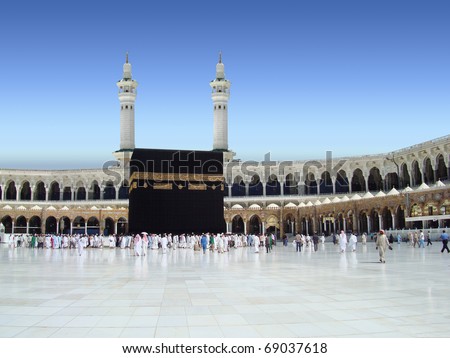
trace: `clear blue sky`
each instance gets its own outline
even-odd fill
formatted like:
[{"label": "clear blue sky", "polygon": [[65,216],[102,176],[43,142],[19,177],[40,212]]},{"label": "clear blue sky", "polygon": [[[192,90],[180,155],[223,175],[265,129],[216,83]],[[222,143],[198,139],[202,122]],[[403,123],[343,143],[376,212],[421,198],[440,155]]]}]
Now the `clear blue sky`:
[{"label": "clear blue sky", "polygon": [[446,0],[409,1],[339,1],[333,0],[251,1],[83,1],[10,1],[2,3],[0,28],[1,46],[0,67],[3,81],[0,87],[0,168],[81,168],[100,167],[119,146],[119,106],[116,83],[121,77],[126,50],[133,67],[133,76],[139,83],[136,111],[136,147],[211,150],[213,125],[209,81],[213,79],[219,50],[223,52],[226,76],[232,83],[229,111],[229,147],[242,159],[262,160],[265,153],[277,160],[324,159],[326,150],[333,150],[333,157],[387,152],[445,135],[450,133],[450,2]]}]

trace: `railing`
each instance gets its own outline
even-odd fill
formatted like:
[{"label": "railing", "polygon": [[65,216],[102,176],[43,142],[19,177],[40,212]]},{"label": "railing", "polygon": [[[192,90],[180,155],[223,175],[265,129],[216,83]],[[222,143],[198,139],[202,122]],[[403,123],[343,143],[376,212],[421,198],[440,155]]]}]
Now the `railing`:
[{"label": "railing", "polygon": [[[391,233],[394,237],[394,242],[397,242],[397,236],[399,233],[402,238],[402,240],[404,240],[408,238],[408,234],[411,233],[419,232],[420,229],[416,229],[415,228],[411,229],[391,230],[385,230],[385,234],[389,237]],[[440,227],[442,228],[437,228],[421,229],[426,237],[429,232],[430,236],[430,240],[438,241],[440,236],[444,229],[448,234],[450,230],[446,227]],[[426,238],[425,236],[425,240],[426,242]]]},{"label": "railing", "polygon": [[[256,203],[261,202],[280,202],[284,203],[292,201],[296,201],[306,203],[310,200],[314,206],[314,202],[318,200],[321,201],[327,198],[331,200],[337,197],[341,199],[346,196],[351,200],[354,195],[358,194],[362,198],[369,192],[363,191],[359,191],[357,192],[348,193],[332,194],[325,194],[303,195],[295,195],[261,196],[241,196],[225,197],[224,203],[229,205],[234,203],[235,204],[246,202]],[[441,189],[442,187],[431,186],[429,189],[423,189],[423,191]],[[375,197],[380,191],[369,191]],[[415,186],[410,189],[414,189],[412,193],[420,186]],[[388,191],[382,191],[386,196],[390,190]],[[321,205],[329,205],[335,203],[331,203],[325,204],[321,203]],[[398,195],[404,195],[401,190]],[[448,181],[444,181],[447,183]]]},{"label": "railing", "polygon": [[51,206],[75,206],[73,205],[82,206],[106,206],[110,205],[119,206],[128,206],[128,199],[124,200],[123,199],[117,200],[113,199],[107,200],[89,200],[61,201],[23,200],[14,201],[16,200],[10,200],[0,201],[0,209],[7,205],[12,205],[16,206],[23,205],[23,206],[28,205],[38,205],[38,206],[42,205],[46,207]]}]

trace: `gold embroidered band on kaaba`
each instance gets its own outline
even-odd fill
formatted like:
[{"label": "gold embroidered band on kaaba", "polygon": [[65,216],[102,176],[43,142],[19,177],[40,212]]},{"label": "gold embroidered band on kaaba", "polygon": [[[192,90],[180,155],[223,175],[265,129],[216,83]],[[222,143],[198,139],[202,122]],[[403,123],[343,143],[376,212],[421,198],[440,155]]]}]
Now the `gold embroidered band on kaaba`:
[{"label": "gold embroidered band on kaaba", "polygon": [[[155,190],[173,190],[173,184],[180,190],[184,189],[187,185],[187,190],[206,190],[209,188],[213,190],[219,189],[224,192],[224,184],[223,186],[224,179],[223,175],[181,173],[164,173],[142,172],[134,172],[130,178],[130,186],[129,190],[130,194],[135,188],[142,187],[146,189],[151,186]],[[152,185],[146,182],[142,185],[138,185],[138,181],[142,180],[149,181],[153,181]],[[188,182],[185,185],[175,182]],[[207,184],[204,182],[215,182],[217,183]]]}]

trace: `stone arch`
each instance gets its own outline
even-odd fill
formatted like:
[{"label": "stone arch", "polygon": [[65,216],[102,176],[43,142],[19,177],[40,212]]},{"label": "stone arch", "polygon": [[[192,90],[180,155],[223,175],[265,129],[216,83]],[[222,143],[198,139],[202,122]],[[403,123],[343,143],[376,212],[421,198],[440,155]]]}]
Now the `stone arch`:
[{"label": "stone arch", "polygon": [[100,234],[100,223],[98,218],[94,216],[91,216],[87,221],[87,232],[89,235]]},{"label": "stone arch", "polygon": [[308,195],[313,195],[317,194],[317,182],[313,173],[309,172],[306,177],[305,184],[305,194]]},{"label": "stone arch", "polygon": [[371,231],[374,232],[379,232],[380,230],[380,223],[379,214],[377,210],[372,210],[370,219],[371,221]]},{"label": "stone arch", "polygon": [[232,197],[241,196],[245,196],[245,184],[242,177],[238,175],[235,178],[233,181],[231,192]]},{"label": "stone arch", "polygon": [[53,216],[48,216],[45,222],[45,233],[48,234],[56,234],[57,232],[57,219]]},{"label": "stone arch", "polygon": [[86,200],[86,190],[84,186],[80,186],[82,187],[78,187],[76,194],[76,200]]},{"label": "stone arch", "polygon": [[262,196],[263,194],[263,185],[258,174],[254,174],[251,179],[249,186],[249,195],[252,196]]},{"label": "stone arch", "polygon": [[402,229],[406,228],[405,211],[401,205],[399,205],[395,211],[395,227],[397,230]]},{"label": "stone arch", "polygon": [[72,199],[72,188],[67,186],[63,188],[63,200],[66,201],[71,201]]},{"label": "stone arch", "polygon": [[305,216],[301,218],[302,226],[302,234],[307,235],[312,235],[313,231],[313,222],[310,216]]},{"label": "stone arch", "polygon": [[103,195],[103,199],[106,200],[115,200],[116,196],[116,190],[112,181],[108,181],[105,186],[104,188]]},{"label": "stone arch", "polygon": [[392,172],[385,175],[385,187],[387,191],[388,191],[394,188],[398,189],[400,188],[399,181],[399,177],[397,173]]},{"label": "stone arch", "polygon": [[261,219],[257,214],[253,215],[249,218],[248,227],[248,232],[251,234],[260,234],[262,230],[262,221]]},{"label": "stone arch", "polygon": [[[433,203],[428,203],[426,209],[426,215],[438,215],[439,211],[438,207]],[[426,226],[426,227],[431,229],[432,228],[434,229],[439,228],[439,220],[428,220]]]},{"label": "stone arch", "polygon": [[363,173],[361,169],[358,168],[354,170],[351,183],[351,188],[352,192],[362,192],[367,191],[364,177]]},{"label": "stone arch", "polygon": [[277,177],[275,174],[271,174],[268,179],[267,183],[266,184],[266,195],[280,195],[281,193],[281,187]]},{"label": "stone arch", "polygon": [[117,222],[117,235],[123,235],[128,233],[128,222],[126,218],[122,217],[120,217]]},{"label": "stone arch", "polygon": [[43,181],[38,181],[35,185],[33,193],[33,200],[43,201],[46,200],[46,190],[45,185]]},{"label": "stone arch", "polygon": [[320,193],[323,194],[332,194],[333,192],[333,184],[330,173],[328,171],[324,171],[321,176],[320,185]]},{"label": "stone arch", "polygon": [[448,176],[448,169],[445,163],[444,156],[441,154],[439,154],[436,159],[436,179],[444,181],[449,179]]},{"label": "stone arch", "polygon": [[344,227],[344,221],[345,215],[343,213],[339,213],[337,216],[336,221],[336,225],[338,233],[339,232],[342,230],[346,229],[348,228]]},{"label": "stone arch", "polygon": [[382,176],[381,178],[380,170],[376,167],[374,167],[370,170],[368,180],[368,191],[379,191],[383,189]]},{"label": "stone arch", "polygon": [[29,233],[34,234],[40,234],[42,233],[42,229],[41,228],[42,222],[40,217],[35,215],[36,216],[32,216],[29,221]]},{"label": "stone arch", "polygon": [[101,196],[101,190],[99,184],[97,180],[94,180],[91,184],[90,189],[88,193],[88,196],[89,200],[100,200]]},{"label": "stone arch", "polygon": [[229,183],[228,182],[224,180],[223,184],[224,186],[224,196],[227,197],[229,196],[229,191],[231,187]]},{"label": "stone arch", "polygon": [[265,226],[264,231],[266,232],[260,232],[264,234],[267,233],[272,233],[277,234],[278,229],[279,231],[280,225],[279,219],[278,217],[274,215],[271,215],[267,217],[265,221]]},{"label": "stone arch", "polygon": [[5,215],[7,216],[2,217],[1,222],[4,225],[5,229],[5,233],[11,234],[12,232],[12,225],[13,221],[10,215]]},{"label": "stone arch", "polygon": [[114,221],[111,217],[107,217],[106,219],[105,217],[104,234],[105,235],[111,235],[115,234],[115,225]]},{"label": "stone arch", "polygon": [[420,170],[419,165],[417,161],[413,161],[412,166],[411,173],[412,171],[412,186],[419,186],[422,182],[422,175]]},{"label": "stone arch", "polygon": [[59,223],[59,229],[60,233],[65,234],[71,234],[71,225],[70,218],[66,216],[64,216],[60,218]]},{"label": "stone arch", "polygon": [[291,173],[290,173],[285,177],[284,190],[284,194],[287,195],[297,195],[298,193],[298,183],[295,179],[294,175]]},{"label": "stone arch", "polygon": [[15,225],[14,232],[17,233],[26,233],[27,229],[27,220],[25,216],[21,215],[17,217],[15,221]]},{"label": "stone arch", "polygon": [[124,200],[129,198],[129,185],[127,180],[124,180],[121,185],[119,191],[119,199]]},{"label": "stone arch", "polygon": [[295,215],[291,213],[289,213],[285,216],[284,223],[284,232],[288,234],[295,234],[296,222]]},{"label": "stone arch", "polygon": [[389,230],[394,229],[393,224],[392,215],[390,210],[388,207],[384,207],[382,213],[382,223],[383,227],[380,229]]},{"label": "stone arch", "polygon": [[26,201],[30,201],[31,199],[31,186],[29,182],[30,181],[24,181],[21,186],[20,196],[20,200]]},{"label": "stone arch", "polygon": [[353,210],[348,210],[345,217],[346,219],[346,231],[353,231],[354,224],[353,221]]},{"label": "stone arch", "polygon": [[368,218],[367,214],[365,211],[361,211],[359,215],[359,224],[360,232],[363,233],[369,233],[368,221],[367,217]]},{"label": "stone arch", "polygon": [[75,234],[84,234],[85,232],[85,219],[81,216],[77,216],[73,221],[72,229],[72,233]]},{"label": "stone arch", "polygon": [[435,183],[434,171],[431,163],[431,159],[427,157],[424,161],[424,176],[423,174],[424,182],[427,184],[431,184]]},{"label": "stone arch", "polygon": [[411,179],[408,170],[407,164],[405,163],[404,163],[400,166],[401,180],[401,188],[404,188],[408,186],[411,186]]},{"label": "stone arch", "polygon": [[241,216],[239,215],[235,215],[232,219],[232,233],[243,234],[241,233],[245,234],[244,229],[244,222]]},{"label": "stone arch", "polygon": [[60,186],[58,182],[55,181],[50,184],[49,193],[49,200],[54,201],[59,201],[60,199],[60,195],[61,191]]},{"label": "stone arch", "polygon": [[17,191],[16,186],[14,181],[10,181],[6,184],[5,188],[6,186],[5,196],[6,200],[14,200],[14,202],[17,198]]},{"label": "stone arch", "polygon": [[405,212],[402,206],[398,206],[395,213],[396,221],[396,229],[404,229],[406,226],[405,216]]},{"label": "stone arch", "polygon": [[335,191],[337,193],[349,193],[350,189],[349,182],[346,172],[343,170],[341,170],[336,174]]}]

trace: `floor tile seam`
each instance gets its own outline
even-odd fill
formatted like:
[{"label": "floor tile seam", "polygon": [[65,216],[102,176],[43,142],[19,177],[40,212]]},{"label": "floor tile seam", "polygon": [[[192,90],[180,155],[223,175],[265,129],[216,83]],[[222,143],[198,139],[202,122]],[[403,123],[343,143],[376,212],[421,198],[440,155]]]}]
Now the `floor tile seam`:
[{"label": "floor tile seam", "polygon": [[[396,326],[391,328],[392,327],[384,327],[387,325],[383,322],[384,318],[376,317],[377,318],[370,319],[350,320],[341,320],[341,323],[348,324],[346,323],[347,321],[349,325],[354,328],[352,324],[359,322],[360,322],[364,325],[363,326],[367,327],[373,324],[377,325],[377,329],[381,328],[382,327],[383,329],[375,331],[377,332],[372,331],[369,333],[375,333],[392,332],[396,332],[397,330]],[[361,328],[358,329],[362,330]],[[385,317],[388,318],[390,317]]]},{"label": "floor tile seam", "polygon": [[6,335],[8,336],[4,335],[5,336],[0,335],[0,337],[7,338],[13,338],[27,330],[30,327],[16,326],[6,326],[6,327],[18,329],[23,328],[20,331],[11,336],[12,335]]},{"label": "floor tile seam", "polygon": [[[106,329],[120,329],[120,334],[116,337],[107,336],[107,338],[117,338],[121,335],[125,328],[123,327],[107,327]],[[89,335],[92,332],[98,330],[104,329],[106,328],[104,327],[91,327],[87,334]],[[93,336],[95,337],[85,337],[88,338],[103,338],[98,336],[97,337]]]},{"label": "floor tile seam", "polygon": [[131,317],[127,316],[104,316],[97,322],[96,322],[93,328],[95,327],[112,328],[116,328],[116,326],[101,326],[102,322],[103,321],[114,320],[114,318],[123,317],[127,318],[126,319],[126,323],[120,323],[123,327],[127,326],[127,324],[131,321]]}]

